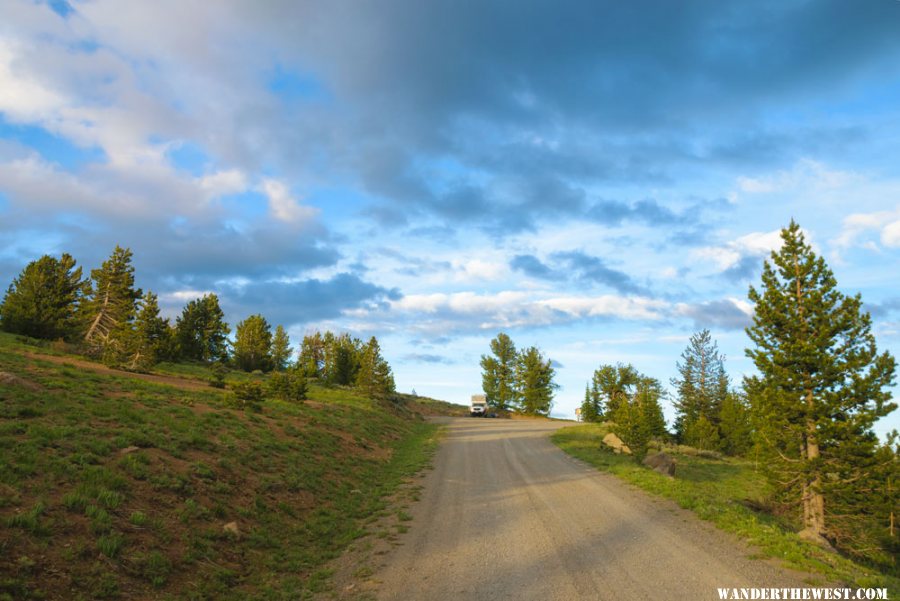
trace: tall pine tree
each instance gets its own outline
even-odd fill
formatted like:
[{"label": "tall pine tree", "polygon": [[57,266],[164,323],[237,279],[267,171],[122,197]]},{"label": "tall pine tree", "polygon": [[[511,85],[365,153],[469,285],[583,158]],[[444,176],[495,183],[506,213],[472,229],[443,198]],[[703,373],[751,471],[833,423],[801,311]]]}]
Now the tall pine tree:
[{"label": "tall pine tree", "polygon": [[76,268],[76,260],[64,253],[59,260],[46,255],[28,264],[22,272],[10,285],[0,307],[0,327],[9,332],[47,339],[74,339],[78,330],[76,315],[79,304],[86,290],[86,283],[81,279],[82,271],[80,267]]},{"label": "tall pine tree", "polygon": [[184,308],[181,315],[176,320],[176,337],[179,354],[185,359],[208,362],[227,359],[228,343],[227,337],[230,331],[228,324],[224,320],[224,314],[218,302],[218,297],[214,294],[209,294],[191,301]]},{"label": "tall pine tree", "polygon": [[272,340],[271,354],[273,367],[276,371],[282,371],[286,369],[293,351],[290,345],[289,336],[282,325],[278,325],[275,330]]},{"label": "tall pine tree", "polygon": [[99,269],[91,270],[91,290],[89,296],[82,304],[82,316],[85,326],[84,341],[95,351],[102,352],[105,361],[119,362],[127,352],[126,347],[132,334],[132,327],[137,311],[137,304],[142,295],[142,291],[134,287],[135,281],[131,250],[117,245],[110,256]]},{"label": "tall pine tree", "polygon": [[272,369],[272,335],[270,325],[262,315],[257,314],[250,316],[236,326],[236,332],[233,350],[233,357],[234,361],[240,369],[250,372],[257,370],[268,371]]},{"label": "tall pine tree", "polygon": [[761,290],[750,287],[749,297],[756,307],[752,325],[746,330],[755,347],[746,350],[760,374],[745,381],[760,450],[766,457],[771,477],[788,500],[800,507],[804,537],[822,542],[837,532],[829,526],[831,508],[839,506],[874,455],[877,440],[871,429],[875,421],[896,408],[887,389],[892,383],[896,363],[890,354],[877,352],[869,314],[863,311],[860,295],[849,297],[837,290],[836,280],[823,259],[815,254],[798,225],[793,221],[781,233],[783,245],[763,266]]},{"label": "tall pine tree", "polygon": [[512,408],[517,399],[515,374],[517,358],[515,346],[509,336],[501,332],[491,341],[490,346],[493,356],[482,355],[481,360],[483,387],[488,405],[497,411],[505,412]]},{"label": "tall pine tree", "polygon": [[382,357],[378,340],[373,336],[363,348],[356,380],[357,387],[370,396],[376,398],[384,398],[395,392],[395,386],[394,379],[387,361]]},{"label": "tall pine tree", "polygon": [[[677,398],[673,403],[676,409],[675,432],[679,441],[700,448],[712,449],[718,446],[718,427],[722,405],[728,393],[728,380],[724,367],[724,360],[719,354],[716,343],[712,340],[709,330],[705,329],[691,336],[688,346],[682,354],[682,360],[676,364],[680,376],[672,380],[672,385],[677,389]],[[697,424],[702,419],[703,423]]]},{"label": "tall pine tree", "polygon": [[517,404],[520,411],[527,415],[549,415],[552,405],[554,392],[559,387],[552,381],[555,373],[550,360],[545,358],[537,347],[532,346],[521,351],[518,355],[515,374],[516,379]]}]

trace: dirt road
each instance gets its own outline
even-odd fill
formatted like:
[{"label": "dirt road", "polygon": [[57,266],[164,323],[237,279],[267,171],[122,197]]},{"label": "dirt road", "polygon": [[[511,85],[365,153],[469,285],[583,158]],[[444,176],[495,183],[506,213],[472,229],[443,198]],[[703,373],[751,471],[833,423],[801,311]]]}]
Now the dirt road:
[{"label": "dirt road", "polygon": [[750,549],[731,536],[717,530],[665,500],[655,499],[562,453],[548,440],[548,433],[566,423],[462,418],[448,420],[448,434],[436,458],[434,470],[426,477],[421,501],[411,508],[413,519],[401,545],[384,558],[384,567],[375,574],[380,600],[468,600],[521,599],[549,600],[718,599],[716,587],[805,586],[799,574],[787,572],[762,561],[749,559]]}]

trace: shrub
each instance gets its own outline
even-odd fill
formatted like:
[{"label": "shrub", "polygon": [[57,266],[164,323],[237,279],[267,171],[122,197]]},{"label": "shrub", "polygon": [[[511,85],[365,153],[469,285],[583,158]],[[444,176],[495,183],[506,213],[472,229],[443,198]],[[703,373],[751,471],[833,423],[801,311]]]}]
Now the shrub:
[{"label": "shrub", "polygon": [[262,403],[264,399],[262,386],[257,382],[242,382],[234,383],[231,388],[234,396],[236,407],[244,409],[250,409],[254,411],[260,411],[262,408]]},{"label": "shrub", "polygon": [[225,388],[225,376],[227,373],[227,368],[222,363],[218,362],[211,367],[211,376],[209,382],[209,386],[220,389]]},{"label": "shrub", "polygon": [[301,401],[307,398],[307,384],[305,376],[296,370],[285,372],[276,372],[271,375],[268,384],[268,390],[271,395],[284,401],[293,402]]}]

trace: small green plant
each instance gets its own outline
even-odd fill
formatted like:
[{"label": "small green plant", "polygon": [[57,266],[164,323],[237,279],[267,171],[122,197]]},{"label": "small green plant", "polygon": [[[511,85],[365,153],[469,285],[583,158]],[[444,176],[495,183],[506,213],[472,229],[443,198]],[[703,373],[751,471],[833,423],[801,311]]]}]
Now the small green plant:
[{"label": "small green plant", "polygon": [[135,556],[135,563],[139,572],[142,577],[151,583],[154,587],[159,588],[165,585],[172,570],[172,565],[170,560],[158,550],[154,550],[149,553]]},{"label": "small green plant", "polygon": [[63,504],[69,511],[81,512],[85,509],[88,503],[88,499],[83,495],[77,491],[73,491],[64,495],[62,499]]},{"label": "small green plant", "polygon": [[257,382],[240,382],[232,384],[232,390],[236,406],[243,409],[249,409],[255,411],[261,411],[264,398],[262,386]]},{"label": "small green plant", "polygon": [[116,509],[124,500],[124,495],[118,492],[109,490],[101,490],[97,496],[97,501],[104,507],[108,509]]},{"label": "small green plant", "polygon": [[144,526],[148,521],[148,516],[144,512],[138,511],[133,511],[129,518],[129,521],[132,525],[137,526]]},{"label": "small green plant", "polygon": [[114,558],[117,557],[124,543],[124,538],[119,532],[112,532],[98,538],[97,543],[98,550],[104,555],[110,558]]},{"label": "small green plant", "polygon": [[210,369],[210,374],[209,385],[214,388],[222,389],[225,388],[225,377],[228,371],[226,367],[221,363],[217,361]]},{"label": "small green plant", "polygon": [[41,524],[40,517],[45,509],[44,503],[38,502],[33,508],[26,512],[15,514],[7,518],[6,522],[9,527],[15,527],[20,528],[34,534],[40,534],[43,529]]}]

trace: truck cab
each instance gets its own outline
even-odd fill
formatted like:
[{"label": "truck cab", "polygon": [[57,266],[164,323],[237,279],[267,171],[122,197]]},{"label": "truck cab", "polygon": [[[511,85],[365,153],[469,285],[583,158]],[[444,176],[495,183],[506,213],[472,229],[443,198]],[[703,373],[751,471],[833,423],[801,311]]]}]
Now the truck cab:
[{"label": "truck cab", "polygon": [[470,415],[473,417],[486,417],[488,414],[488,407],[485,395],[472,395],[470,406]]}]

